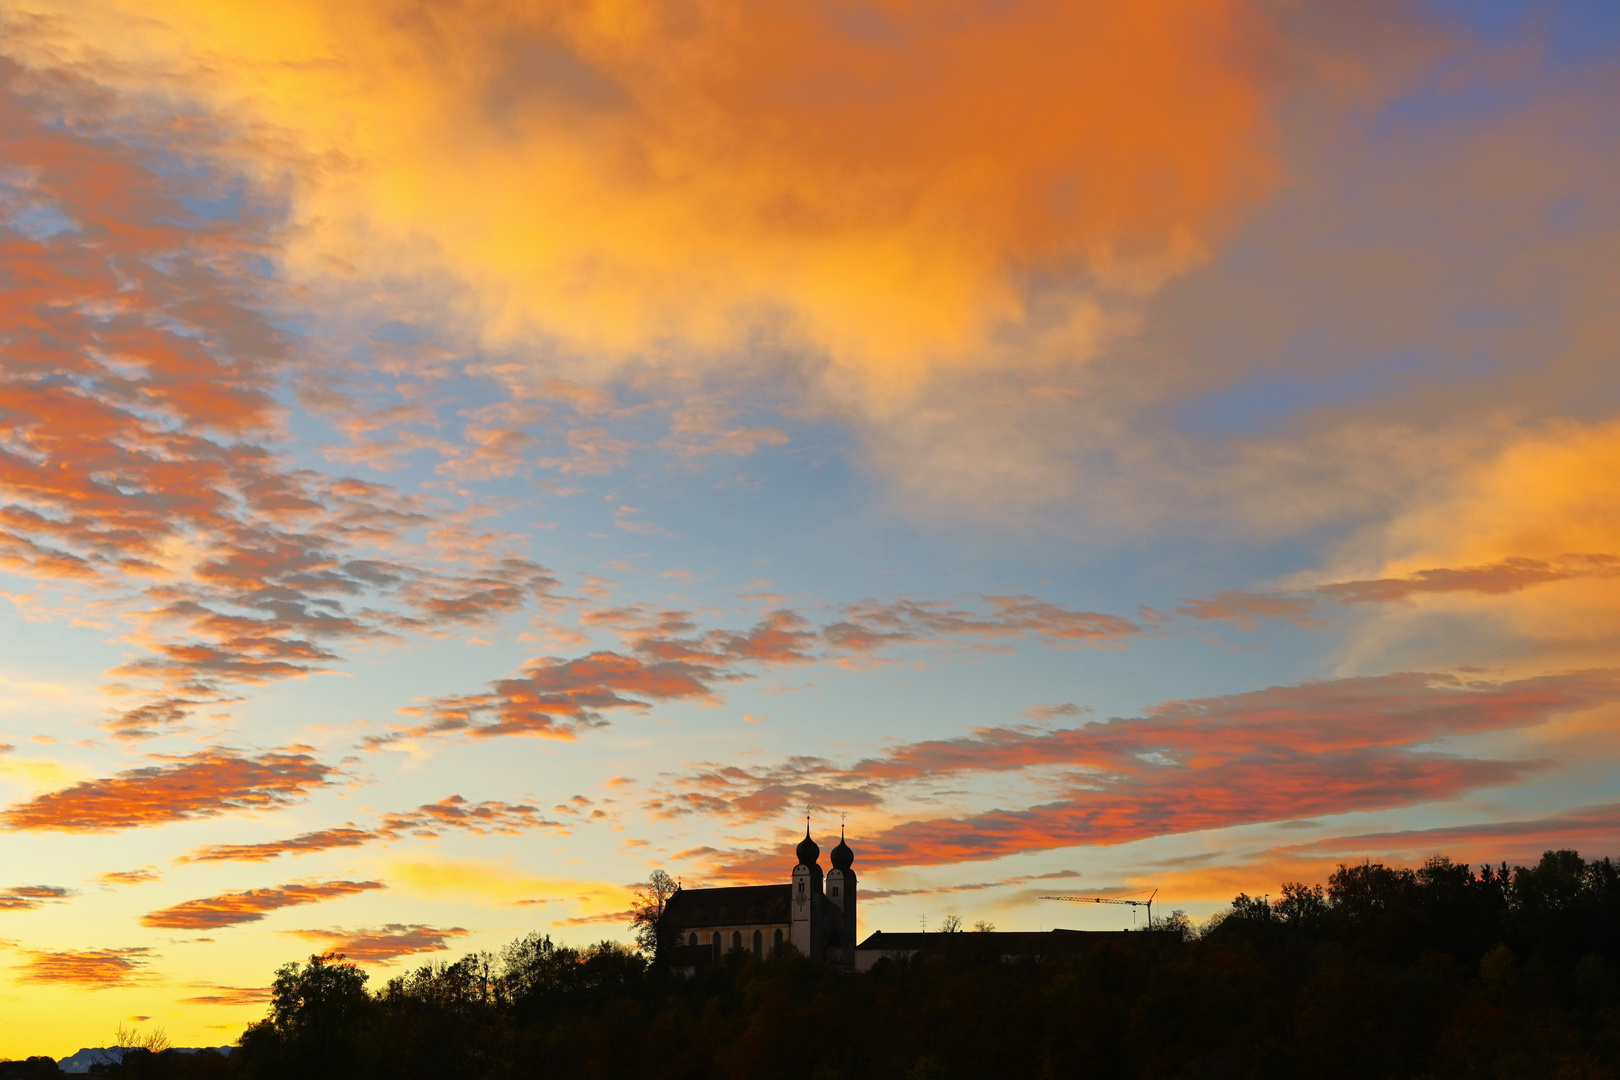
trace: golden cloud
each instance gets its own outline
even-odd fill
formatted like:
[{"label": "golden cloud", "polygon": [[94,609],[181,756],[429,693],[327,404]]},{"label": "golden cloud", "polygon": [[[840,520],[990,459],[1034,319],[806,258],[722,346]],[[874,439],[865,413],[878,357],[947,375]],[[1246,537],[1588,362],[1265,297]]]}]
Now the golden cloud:
[{"label": "golden cloud", "polygon": [[398,887],[431,897],[455,897],[481,902],[529,904],[556,901],[572,901],[582,906],[588,914],[627,909],[632,898],[630,890],[624,886],[603,882],[529,875],[504,865],[460,860],[395,862],[388,867],[388,878]]},{"label": "golden cloud", "polygon": [[130,89],[160,84],[242,130],[235,152],[264,158],[266,175],[297,168],[293,269],[306,277],[344,271],[378,279],[450,273],[472,289],[468,308],[490,342],[543,335],[565,354],[626,358],[677,343],[702,351],[729,351],[764,326],[823,352],[881,399],[936,365],[994,365],[1089,351],[1109,324],[1109,297],[1136,297],[1193,264],[1281,180],[1271,146],[1278,57],[1287,44],[1267,5],[1253,0],[1104,1],[1079,7],[1043,0],[917,4],[848,0],[798,7],[704,0],[675,9],[647,0],[437,5],[398,0],[282,4],[272,28],[251,3],[177,2],[159,14],[128,0],[74,5],[38,0],[20,8],[49,18],[12,24],[20,53],[39,63],[67,61]]},{"label": "golden cloud", "polygon": [[1620,473],[1620,419],[1587,423],[1566,421],[1509,433],[1502,447],[1459,465],[1410,508],[1370,536],[1378,554],[1370,557],[1352,549],[1334,569],[1333,580],[1319,590],[1339,601],[1370,606],[1350,662],[1363,664],[1396,648],[1411,648],[1433,618],[1468,616],[1479,628],[1495,627],[1507,662],[1535,669],[1613,662],[1620,653],[1620,507],[1613,497],[1612,477]]},{"label": "golden cloud", "polygon": [[42,759],[19,758],[0,752],[0,780],[15,782],[35,790],[61,787],[75,779],[75,771],[58,762]]}]

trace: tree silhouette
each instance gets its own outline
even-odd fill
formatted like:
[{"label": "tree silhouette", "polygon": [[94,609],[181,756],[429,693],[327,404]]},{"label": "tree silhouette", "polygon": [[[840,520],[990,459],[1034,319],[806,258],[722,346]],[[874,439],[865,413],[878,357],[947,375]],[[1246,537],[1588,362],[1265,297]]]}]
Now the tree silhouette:
[{"label": "tree silhouette", "polygon": [[646,883],[636,886],[633,892],[631,925],[634,930],[638,946],[647,957],[656,959],[665,943],[661,923],[667,901],[680,888],[675,880],[662,869],[654,869]]},{"label": "tree silhouette", "polygon": [[[1506,1077],[1620,1078],[1620,868],[1556,850],[1531,867],[1469,867],[1436,855],[1414,870],[1370,861],[1338,867],[1325,885],[1291,881],[1259,898],[1243,895],[1196,931],[1176,912],[1147,932],[1042,935],[1038,951],[1008,953],[1019,940],[993,932],[926,935],[917,957],[881,960],[861,977],[801,956],[729,952],[690,978],[648,962],[645,953],[608,942],[577,949],[533,933],[499,951],[421,965],[368,995],[363,974],[332,955],[281,968],[268,1017],[244,1034],[239,1059],[145,1052],[110,1071],[144,1080],[210,1080],[344,1076],[356,1080],[458,1080],[743,1078],[779,1074],[785,1061],[813,1080],[1018,1076],[1423,1078]],[[46,1074],[1,1063],[0,1080]],[[669,894],[648,889],[643,907],[654,913]]]},{"label": "tree silhouette", "polygon": [[371,1003],[365,988],[368,976],[340,954],[312,955],[304,965],[288,964],[278,970],[272,988],[270,1016],[246,1030],[240,1040],[250,1075],[269,1077],[346,1077],[353,1073],[358,1057],[360,1026]]}]

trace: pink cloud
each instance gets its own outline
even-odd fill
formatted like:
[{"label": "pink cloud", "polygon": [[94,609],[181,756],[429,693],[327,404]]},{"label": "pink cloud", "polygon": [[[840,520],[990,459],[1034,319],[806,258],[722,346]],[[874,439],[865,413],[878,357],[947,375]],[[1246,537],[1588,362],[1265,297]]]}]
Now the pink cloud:
[{"label": "pink cloud", "polygon": [[[772,766],[702,768],[678,775],[653,792],[646,805],[656,815],[697,814],[752,821],[777,816],[790,806],[869,807],[890,814],[917,786],[972,775],[1042,772],[1041,789],[1057,796],[1037,805],[903,821],[862,837],[859,857],[866,866],[921,865],[990,859],[1020,851],[1122,843],[1155,836],[1447,800],[1479,787],[1516,783],[1546,767],[1537,761],[1484,759],[1445,752],[1432,745],[1443,738],[1528,727],[1620,699],[1620,673],[1598,670],[1496,683],[1465,681],[1454,676],[1416,673],[1310,683],[1224,697],[1165,703],[1136,718],[1098,721],[1067,729],[989,728],[957,738],[909,743],[846,767],[818,758],[797,758]],[[726,874],[745,878],[774,866],[774,853],[756,865],[755,855],[739,852],[703,857]]]},{"label": "pink cloud", "polygon": [[824,628],[823,634],[828,644],[837,651],[867,653],[898,645],[937,645],[952,641],[995,643],[1029,636],[1050,645],[1096,647],[1116,646],[1140,632],[1140,627],[1129,620],[1113,615],[1071,609],[1026,595],[1010,596],[983,596],[986,609],[957,608],[943,602],[902,599],[887,603],[869,601],[845,607],[843,619]]}]

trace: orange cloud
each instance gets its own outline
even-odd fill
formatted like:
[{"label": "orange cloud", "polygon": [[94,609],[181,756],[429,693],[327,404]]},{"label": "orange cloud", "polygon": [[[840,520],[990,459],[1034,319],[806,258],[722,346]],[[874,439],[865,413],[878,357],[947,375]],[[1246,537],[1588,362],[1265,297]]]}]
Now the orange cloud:
[{"label": "orange cloud", "polygon": [[820,629],[792,609],[773,609],[747,631],[700,631],[692,613],[644,605],[586,608],[580,621],[616,632],[634,655],[600,652],[574,660],[536,659],[525,670],[525,677],[496,681],[490,693],[447,697],[407,711],[432,717],[429,724],[369,740],[368,746],[380,746],[410,735],[462,730],[478,735],[531,734],[572,739],[579,730],[604,723],[603,710],[646,707],[646,698],[655,701],[711,696],[718,683],[752,678],[757,668],[814,661],[818,642],[840,658],[904,646],[942,646],[957,642],[991,645],[1028,636],[1056,646],[1098,647],[1116,645],[1141,630],[1136,624],[1116,616],[1070,609],[1025,595],[983,597],[984,608],[972,609],[940,602],[903,599],[887,603],[871,601],[845,607],[839,620]]},{"label": "orange cloud", "polygon": [[1348,603],[1403,601],[1424,593],[1467,593],[1495,595],[1517,592],[1541,584],[1578,578],[1608,578],[1620,576],[1620,557],[1601,554],[1563,556],[1551,562],[1539,559],[1513,557],[1491,564],[1458,568],[1431,568],[1402,577],[1342,582],[1320,586],[1315,590],[1333,599]]},{"label": "orange cloud", "polygon": [[221,894],[217,896],[184,902],[143,915],[139,921],[145,926],[170,929],[211,929],[260,920],[269,912],[286,907],[313,903],[332,898],[386,887],[379,882],[328,881],[288,885]]},{"label": "orange cloud", "polygon": [[[163,155],[175,132],[128,115],[114,121],[101,114],[96,91],[71,76],[43,81],[0,59],[0,152],[29,203],[61,226],[0,236],[0,257],[11,285],[0,298],[0,321],[12,330],[0,379],[0,566],[39,582],[80,581],[113,596],[137,627],[132,639],[147,651],[111,673],[142,684],[147,700],[121,710],[108,725],[122,737],[138,739],[184,723],[197,707],[232,702],[228,684],[254,685],[326,671],[341,658],[333,644],[484,623],[514,611],[556,584],[542,567],[491,549],[492,536],[476,537],[390,488],[295,468],[276,452],[281,417],[272,393],[301,365],[263,308],[273,287],[258,268],[272,218],[252,184],[241,186],[234,214],[202,216],[188,209],[190,197],[210,198],[213,174],[190,182],[175,175]],[[401,542],[405,533],[430,529],[444,556]],[[102,126],[134,125],[118,138],[103,138]],[[187,144],[206,157],[208,150],[194,131]]]},{"label": "orange cloud", "polygon": [[583,916],[568,917],[553,921],[552,925],[563,926],[579,926],[609,924],[628,925],[634,914],[633,909],[624,911],[608,912]]},{"label": "orange cloud", "polygon": [[[1256,896],[1276,896],[1281,883],[1291,881],[1324,882],[1344,860],[1332,858],[1307,856],[1275,849],[1230,862],[1217,862],[1207,865],[1155,870],[1151,877],[1132,875],[1133,884],[1120,891],[1131,891],[1151,881],[1151,886],[1159,889],[1156,906],[1203,902],[1226,903],[1240,893]],[[1036,898],[1027,896],[1020,898],[1028,902]]]},{"label": "orange cloud", "polygon": [[[164,696],[120,714],[109,726],[123,736],[140,736],[183,721],[195,706],[224,700],[220,683],[258,684],[325,671],[338,654],[316,641],[323,639],[385,639],[402,632],[442,632],[445,627],[476,625],[517,610],[557,584],[547,571],[528,561],[502,556],[473,573],[446,573],[427,567],[360,559],[341,560],[325,535],[263,534],[241,537],[234,551],[192,569],[193,586],[149,587],[147,596],[162,603],[139,614],[148,629],[141,639],[152,654],[112,670],[114,677],[152,678],[192,696]],[[369,609],[362,619],[346,615],[333,596],[390,595],[404,610]],[[253,614],[229,614],[217,609],[232,605]],[[276,549],[249,548],[248,541]]]},{"label": "orange cloud", "polygon": [[1176,613],[1201,621],[1228,621],[1245,630],[1257,630],[1262,620],[1285,619],[1297,625],[1321,625],[1307,618],[1313,606],[1313,600],[1303,598],[1245,592],[1238,590],[1226,590],[1211,598],[1189,600],[1176,609]]},{"label": "orange cloud", "polygon": [[0,911],[9,910],[29,910],[40,907],[47,903],[64,901],[76,895],[75,891],[64,887],[54,886],[16,886],[0,890]]},{"label": "orange cloud", "polygon": [[[71,226],[31,241],[15,236],[6,244],[5,263],[16,284],[0,300],[0,318],[20,332],[11,340],[3,380],[7,408],[0,421],[8,452],[0,456],[0,487],[14,500],[0,515],[0,545],[18,570],[31,576],[149,573],[162,559],[162,545],[190,520],[228,518],[226,495],[236,469],[253,470],[253,452],[211,441],[208,435],[243,436],[270,426],[269,374],[280,352],[273,331],[221,269],[250,239],[237,223],[208,224],[190,213],[134,155],[39,120],[16,89],[17,69],[8,60],[0,70],[0,113],[6,121],[6,159],[29,176],[30,192]],[[196,335],[198,317],[209,320],[208,336]],[[188,280],[184,290],[170,288],[177,276]],[[173,259],[165,273],[155,263]]]},{"label": "orange cloud", "polygon": [[244,844],[215,844],[198,847],[181,858],[186,862],[232,861],[257,862],[268,861],[285,854],[297,855],[340,848],[360,846],[382,837],[380,831],[343,826],[303,834],[283,840]]},{"label": "orange cloud", "polygon": [[94,880],[106,887],[141,884],[162,879],[163,875],[153,867],[148,866],[127,871],[115,871],[98,874]]},{"label": "orange cloud", "polygon": [[1557,849],[1610,850],[1620,839],[1620,803],[1577,808],[1540,818],[1331,837],[1305,843],[1272,848],[1231,861],[1189,868],[1157,871],[1150,880],[1161,889],[1161,902],[1226,901],[1241,891],[1261,896],[1273,892],[1281,881],[1323,881],[1338,865],[1363,858],[1417,864],[1437,854],[1476,864],[1534,865],[1544,851]]},{"label": "orange cloud", "polygon": [[883,899],[919,895],[949,894],[963,892],[972,892],[1023,885],[1033,881],[1060,880],[1081,877],[1078,872],[1069,870],[1036,875],[1024,875],[988,882],[976,882],[908,889],[861,889],[861,899]]},{"label": "orange cloud", "polygon": [[244,988],[224,986],[207,987],[212,993],[178,999],[180,1004],[211,1005],[221,1005],[237,1007],[259,1006],[268,1003],[271,998],[270,988]]},{"label": "orange cloud", "polygon": [[540,816],[537,806],[490,801],[472,803],[455,794],[410,811],[385,814],[377,828],[364,829],[349,825],[320,830],[281,840],[256,843],[204,845],[177,860],[183,862],[236,861],[263,862],[288,854],[295,855],[389,841],[407,834],[422,837],[439,835],[448,828],[480,835],[516,835],[528,830],[546,828],[565,829],[562,823]]},{"label": "orange cloud", "polygon": [[711,631],[697,638],[669,636],[677,630],[666,621],[660,628],[664,633],[644,633],[630,636],[638,653],[664,660],[684,660],[720,666],[740,662],[763,664],[790,664],[810,661],[817,633],[810,623],[794,611],[779,609],[767,613],[755,626],[745,631]]},{"label": "orange cloud", "polygon": [[532,828],[561,828],[561,823],[540,817],[538,808],[524,804],[511,804],[495,801],[471,803],[457,794],[402,814],[389,814],[384,819],[382,831],[390,835],[408,832],[418,836],[433,836],[443,829],[458,829],[478,835],[517,835]]},{"label": "orange cloud", "polygon": [[1610,850],[1620,841],[1620,802],[1580,807],[1545,817],[1334,837],[1278,849],[1282,852],[1301,856],[1350,855],[1404,855],[1420,859],[1436,852],[1454,853],[1477,860],[1533,862],[1545,850],[1559,848]]},{"label": "orange cloud", "polygon": [[337,953],[351,961],[386,963],[398,957],[433,951],[445,951],[450,947],[445,943],[451,938],[467,935],[468,931],[459,927],[439,928],[418,924],[388,924],[374,929],[344,930],[293,930],[284,932],[306,939],[322,943],[322,953]]},{"label": "orange cloud", "polygon": [[368,740],[368,745],[381,746],[409,734],[463,731],[476,736],[527,735],[571,740],[580,729],[601,725],[603,709],[646,708],[645,698],[661,700],[708,696],[715,673],[709,668],[680,661],[650,662],[607,651],[569,660],[542,658],[529,662],[521,676],[495,681],[489,693],[448,696],[401,712],[427,715],[430,722],[418,728]]},{"label": "orange cloud", "polygon": [[28,951],[28,961],[15,969],[21,982],[44,984],[62,983],[93,990],[128,986],[145,980],[150,949],[143,947],[75,951]]},{"label": "orange cloud", "polygon": [[160,764],[128,770],[111,777],[83,782],[41,795],[0,812],[0,822],[9,828],[31,830],[109,831],[212,816],[232,811],[274,809],[291,804],[326,783],[334,771],[305,753],[271,751],[250,758],[225,750],[204,750]]},{"label": "orange cloud", "polygon": [[[754,677],[748,667],[812,662],[819,642],[845,657],[903,645],[990,644],[1029,636],[1053,645],[1113,646],[1141,629],[1118,616],[1076,610],[1022,595],[984,597],[981,609],[911,599],[848,606],[838,622],[819,628],[791,609],[773,609],[749,629],[699,631],[691,613],[646,607],[586,608],[580,621],[617,632],[634,655],[602,651],[573,659],[537,658],[515,677],[495,681],[488,692],[445,696],[401,711],[427,721],[365,740],[373,749],[415,736],[461,731],[474,736],[525,735],[570,739],[583,729],[601,725],[608,709],[647,708],[648,702],[712,696],[716,683]],[[148,655],[113,671],[115,675],[156,678],[189,696],[156,696],[122,713],[108,725],[122,736],[137,737],[183,723],[195,707],[223,702],[221,682],[258,683],[314,672],[338,654],[314,643],[314,638],[365,638],[482,620],[515,609],[532,597],[547,596],[557,583],[546,571],[526,561],[502,556],[479,574],[452,575],[375,560],[338,561],[331,553],[279,534],[271,539],[288,552],[272,556],[242,544],[194,569],[195,580],[222,586],[216,599],[250,609],[257,604],[251,590],[275,594],[275,618],[225,614],[175,585],[149,588],[146,595],[164,602],[141,614],[149,626],[184,627],[186,641],[147,634]],[[332,596],[359,593],[368,588],[388,588],[408,611],[366,610],[364,620],[345,616]],[[368,485],[362,495],[380,498]]]}]

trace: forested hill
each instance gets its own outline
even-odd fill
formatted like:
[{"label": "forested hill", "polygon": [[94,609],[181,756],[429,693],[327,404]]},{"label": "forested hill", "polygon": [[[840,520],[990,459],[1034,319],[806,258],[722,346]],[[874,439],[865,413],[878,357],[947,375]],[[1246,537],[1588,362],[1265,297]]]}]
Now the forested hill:
[{"label": "forested hill", "polygon": [[[277,974],[271,1015],[247,1031],[231,1058],[136,1054],[117,1070],[121,1075],[268,1078],[745,1078],[794,1076],[817,1080],[1037,1077],[1507,1077],[1620,1078],[1620,866],[1558,850],[1533,867],[1471,869],[1438,857],[1415,871],[1374,864],[1341,867],[1324,886],[1285,883],[1272,898],[1238,897],[1227,912],[1196,930],[1176,915],[1167,924],[1179,933],[1120,935],[1081,953],[1006,963],[986,933],[941,934],[930,954],[857,977],[792,957],[760,961],[738,953],[685,982],[612,943],[577,952],[531,935],[500,952],[422,967],[370,992],[362,971],[331,957],[285,967]],[[49,1075],[20,1064],[0,1067],[0,1075]]]}]

